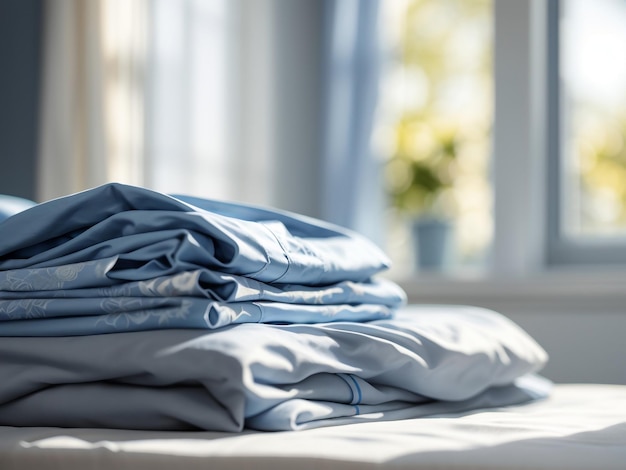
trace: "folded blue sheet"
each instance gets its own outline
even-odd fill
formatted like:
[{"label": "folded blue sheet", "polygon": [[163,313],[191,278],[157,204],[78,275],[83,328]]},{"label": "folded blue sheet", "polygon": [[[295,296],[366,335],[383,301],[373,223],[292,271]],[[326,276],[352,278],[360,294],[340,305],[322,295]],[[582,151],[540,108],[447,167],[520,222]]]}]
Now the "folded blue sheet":
[{"label": "folded blue sheet", "polygon": [[424,306],[404,308],[405,294],[396,284],[376,276],[388,267],[388,259],[373,243],[350,231],[317,220],[281,211],[186,197],[172,197],[142,188],[111,184],[32,207],[0,222],[0,425],[110,427],[138,429],[291,430],[371,420],[404,418],[514,404],[548,395],[549,383],[532,375],[548,360],[545,351],[524,331],[498,313],[472,307]]},{"label": "folded blue sheet", "polygon": [[318,220],[275,210],[180,196],[176,198],[142,188],[110,183],[101,187],[44,203],[16,215],[0,224],[0,335],[12,336],[79,335],[164,328],[217,328],[236,323],[312,323],[334,321],[367,321],[389,317],[406,300],[403,291],[393,283],[372,277],[388,267],[388,260],[379,248],[358,234]]},{"label": "folded blue sheet", "polygon": [[315,219],[280,211],[196,198],[191,199],[200,207],[186,203],[182,197],[176,198],[142,188],[118,184],[109,184],[37,205],[0,223],[0,270],[59,266],[117,256],[117,263],[110,271],[125,271],[128,280],[140,280],[201,268],[244,276],[264,282],[309,285],[325,285],[348,280],[363,281],[388,267],[388,258],[372,243],[354,232]]},{"label": "folded blue sheet", "polygon": [[245,427],[263,430],[290,430],[376,420],[408,418],[494,406],[503,406],[543,397],[550,391],[547,381],[527,376],[540,369],[548,358],[542,348],[516,325],[495,312],[472,307],[422,306],[403,309],[394,318],[363,323],[343,322],[302,325],[241,324],[209,331],[182,329],[171,329],[89,336],[1,338],[0,345],[0,425],[25,426],[102,427],[141,429],[194,429],[238,431]]}]

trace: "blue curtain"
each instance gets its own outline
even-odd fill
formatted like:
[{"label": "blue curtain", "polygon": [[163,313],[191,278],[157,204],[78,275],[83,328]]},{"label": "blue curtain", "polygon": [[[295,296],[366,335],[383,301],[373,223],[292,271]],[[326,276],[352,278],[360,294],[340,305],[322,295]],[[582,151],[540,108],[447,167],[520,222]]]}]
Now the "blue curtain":
[{"label": "blue curtain", "polygon": [[380,242],[382,237],[380,222],[384,209],[381,162],[372,152],[371,141],[378,93],[379,71],[381,62],[378,32],[379,0],[325,0],[324,36],[323,81],[325,89],[323,95],[324,103],[322,115],[323,145],[322,180],[324,184],[321,197],[322,216],[326,219],[359,231]]}]

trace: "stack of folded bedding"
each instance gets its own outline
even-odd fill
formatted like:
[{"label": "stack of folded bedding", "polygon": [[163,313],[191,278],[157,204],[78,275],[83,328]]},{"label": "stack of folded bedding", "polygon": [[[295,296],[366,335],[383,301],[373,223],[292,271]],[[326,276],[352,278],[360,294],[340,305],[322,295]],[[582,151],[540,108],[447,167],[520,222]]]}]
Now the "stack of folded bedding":
[{"label": "stack of folded bedding", "polygon": [[470,307],[403,306],[405,295],[397,285],[376,276],[388,267],[387,257],[367,239],[342,228],[299,215],[268,209],[181,196],[173,197],[138,187],[110,184],[34,206],[0,222],[0,425],[106,427],[144,429],[195,429],[237,431],[245,427],[263,430],[297,429],[370,420],[404,418],[518,403],[547,395],[549,383],[533,375],[548,360],[543,349],[520,328],[496,312]]}]

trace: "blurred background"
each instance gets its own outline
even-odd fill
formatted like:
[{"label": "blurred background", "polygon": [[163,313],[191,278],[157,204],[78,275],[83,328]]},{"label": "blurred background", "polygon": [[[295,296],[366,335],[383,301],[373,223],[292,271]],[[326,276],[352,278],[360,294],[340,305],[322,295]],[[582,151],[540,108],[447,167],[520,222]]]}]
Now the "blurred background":
[{"label": "blurred background", "polygon": [[383,247],[394,261],[389,276],[401,282],[414,302],[469,303],[499,309],[535,335],[553,357],[545,373],[556,380],[626,383],[621,333],[626,326],[624,283],[626,260],[626,64],[619,53],[626,48],[626,0],[89,0],[0,0],[0,193],[43,201],[112,181],[141,185],[160,191],[273,206],[328,220],[364,233]]}]

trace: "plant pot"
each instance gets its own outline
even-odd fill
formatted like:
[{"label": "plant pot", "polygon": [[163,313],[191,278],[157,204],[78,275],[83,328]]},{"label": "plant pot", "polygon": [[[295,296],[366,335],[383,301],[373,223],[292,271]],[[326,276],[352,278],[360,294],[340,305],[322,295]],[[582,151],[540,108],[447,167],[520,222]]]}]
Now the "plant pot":
[{"label": "plant pot", "polygon": [[453,237],[453,224],[448,220],[430,217],[417,218],[412,225],[412,231],[414,247],[416,267],[420,270],[431,271],[442,271],[449,266],[451,256]]}]

